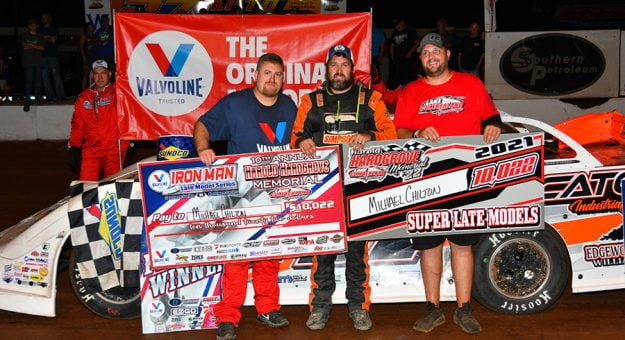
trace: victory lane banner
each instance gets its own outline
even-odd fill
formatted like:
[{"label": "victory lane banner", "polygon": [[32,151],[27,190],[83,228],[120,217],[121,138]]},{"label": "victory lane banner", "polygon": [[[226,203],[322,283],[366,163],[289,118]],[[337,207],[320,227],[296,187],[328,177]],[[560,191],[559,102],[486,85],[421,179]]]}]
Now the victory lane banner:
[{"label": "victory lane banner", "polygon": [[484,144],[483,136],[445,137],[436,143],[421,139],[394,140],[369,142],[363,150],[356,152],[343,145],[344,182],[347,214],[347,229],[349,240],[373,240],[440,235],[486,233],[543,229],[544,207],[544,137],[542,133],[529,134],[504,134],[493,144]]},{"label": "victory lane banner", "polygon": [[339,151],[338,147],[320,147],[313,159],[298,150],[219,156],[211,166],[207,166],[197,159],[184,159],[169,161],[139,163],[139,169],[148,247],[152,267],[156,269],[163,268],[214,264],[230,262],[292,257],[346,252],[346,236]]}]

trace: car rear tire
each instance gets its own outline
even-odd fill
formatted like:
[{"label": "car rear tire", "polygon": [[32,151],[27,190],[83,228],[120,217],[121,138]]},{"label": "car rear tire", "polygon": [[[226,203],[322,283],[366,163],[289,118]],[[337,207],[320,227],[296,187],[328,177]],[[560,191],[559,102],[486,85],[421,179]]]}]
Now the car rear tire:
[{"label": "car rear tire", "polygon": [[566,246],[557,233],[550,226],[546,226],[544,231],[488,234],[474,247],[475,261],[475,267],[472,296],[481,304],[487,308],[500,313],[509,314],[530,314],[543,311],[554,305],[567,285],[570,273],[570,262]]},{"label": "car rear tire", "polygon": [[117,319],[134,319],[140,317],[141,313],[140,298],[140,291],[138,287],[132,288],[125,288],[117,287],[101,292],[93,293],[88,291],[78,269],[73,252],[71,253],[69,265],[70,270],[69,275],[72,288],[78,299],[85,307],[94,313],[104,318]]}]

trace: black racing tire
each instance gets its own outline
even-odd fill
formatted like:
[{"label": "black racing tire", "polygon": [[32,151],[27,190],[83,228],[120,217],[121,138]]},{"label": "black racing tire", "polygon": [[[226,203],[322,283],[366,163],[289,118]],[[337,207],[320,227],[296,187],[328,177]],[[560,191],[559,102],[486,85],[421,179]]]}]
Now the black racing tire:
[{"label": "black racing tire", "polygon": [[71,253],[69,265],[69,273],[71,286],[79,301],[88,309],[92,312],[102,317],[112,319],[134,319],[139,318],[141,314],[140,291],[138,287],[132,288],[113,288],[102,292],[92,293],[87,290],[78,269],[73,252]]},{"label": "black racing tire", "polygon": [[475,263],[472,296],[483,306],[498,313],[511,314],[531,314],[543,311],[555,304],[567,285],[570,274],[570,262],[566,246],[557,233],[551,226],[546,225],[544,231],[488,234],[474,247]]}]

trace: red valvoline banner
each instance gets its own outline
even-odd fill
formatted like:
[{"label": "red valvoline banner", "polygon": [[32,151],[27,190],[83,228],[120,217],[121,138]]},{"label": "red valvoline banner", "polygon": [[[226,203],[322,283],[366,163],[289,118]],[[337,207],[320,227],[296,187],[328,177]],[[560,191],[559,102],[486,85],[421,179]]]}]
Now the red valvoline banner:
[{"label": "red valvoline banner", "polygon": [[285,80],[283,91],[298,104],[301,96],[315,89],[325,78],[325,62],[328,49],[339,42],[352,48],[357,78],[368,84],[369,75],[371,36],[371,18],[369,13],[293,15],[207,15],[119,13],[115,16],[115,28],[117,71],[116,75],[120,138],[127,140],[153,140],[162,135],[177,134],[192,135],[193,125],[197,118],[228,93],[252,86],[257,60],[264,53],[273,52],[279,54],[285,62]]}]

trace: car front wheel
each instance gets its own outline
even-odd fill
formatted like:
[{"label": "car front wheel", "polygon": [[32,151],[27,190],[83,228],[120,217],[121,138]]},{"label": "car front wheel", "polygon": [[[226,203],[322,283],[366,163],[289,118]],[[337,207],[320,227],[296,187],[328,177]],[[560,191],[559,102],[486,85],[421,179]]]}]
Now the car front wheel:
[{"label": "car front wheel", "polygon": [[141,312],[140,299],[140,291],[138,287],[132,288],[126,288],[118,287],[109,289],[105,291],[93,293],[88,290],[81,276],[72,252],[69,265],[70,282],[74,292],[82,304],[88,309],[98,315],[106,318],[115,319],[134,319],[140,317]]}]

